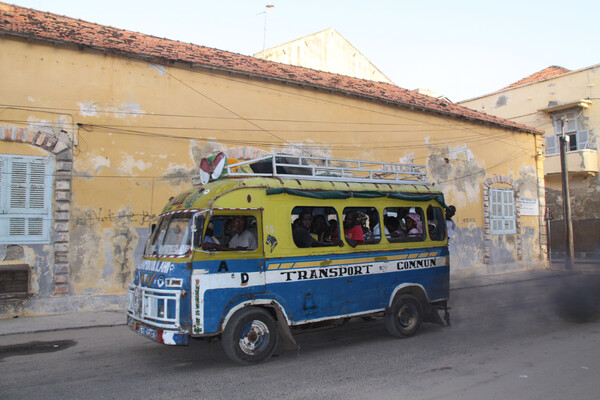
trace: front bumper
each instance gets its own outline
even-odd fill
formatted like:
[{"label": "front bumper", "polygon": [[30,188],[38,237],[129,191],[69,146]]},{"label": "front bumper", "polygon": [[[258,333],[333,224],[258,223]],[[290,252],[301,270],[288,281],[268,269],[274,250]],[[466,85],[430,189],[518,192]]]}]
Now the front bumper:
[{"label": "front bumper", "polygon": [[128,292],[129,303],[128,301],[127,320],[128,326],[134,331],[148,338],[157,342],[172,345],[184,345],[188,344],[189,332],[181,328],[180,321],[180,306],[182,290],[156,289],[134,285],[130,285]]},{"label": "front bumper", "polygon": [[135,332],[150,339],[159,343],[170,345],[187,345],[188,343],[189,334],[184,331],[178,331],[162,329],[158,329],[147,325],[139,321],[128,315],[127,322],[128,326]]}]

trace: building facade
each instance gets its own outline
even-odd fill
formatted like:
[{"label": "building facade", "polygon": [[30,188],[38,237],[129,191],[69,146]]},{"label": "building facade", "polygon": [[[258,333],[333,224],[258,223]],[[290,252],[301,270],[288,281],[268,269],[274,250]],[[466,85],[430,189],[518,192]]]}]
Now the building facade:
[{"label": "building facade", "polygon": [[427,165],[429,180],[446,195],[447,203],[456,205],[458,231],[452,243],[452,265],[455,274],[482,274],[545,266],[545,227],[540,211],[544,206],[544,180],[541,161],[542,131],[388,84],[285,65],[222,51],[145,35],[11,5],[0,3],[0,85],[2,92],[0,127],[1,206],[0,223],[0,316],[123,308],[125,291],[144,245],[150,220],[158,215],[170,197],[189,187],[203,157],[223,150],[231,158],[248,159],[272,152],[278,152]]},{"label": "building facade", "polygon": [[552,251],[559,254],[564,253],[565,245],[559,137],[564,133],[568,139],[567,165],[574,232],[575,252],[582,256],[598,255],[600,251],[597,238],[600,234],[600,185],[598,151],[598,134],[600,127],[600,111],[595,104],[600,98],[597,87],[600,83],[600,64],[573,71],[557,66],[551,66],[497,92],[460,103],[474,109],[536,127],[545,131],[544,144],[544,168],[546,187],[546,215],[550,221],[550,234]]}]

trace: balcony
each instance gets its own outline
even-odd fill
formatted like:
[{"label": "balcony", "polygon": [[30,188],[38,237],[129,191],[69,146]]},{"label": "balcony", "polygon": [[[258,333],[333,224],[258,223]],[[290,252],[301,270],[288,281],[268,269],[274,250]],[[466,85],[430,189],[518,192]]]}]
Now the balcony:
[{"label": "balcony", "polygon": [[[574,175],[596,175],[599,171],[598,150],[584,149],[583,150],[571,151],[567,153],[567,165],[569,174]],[[545,175],[561,174],[560,154],[554,154],[552,155],[546,155],[544,162],[544,171]]]}]

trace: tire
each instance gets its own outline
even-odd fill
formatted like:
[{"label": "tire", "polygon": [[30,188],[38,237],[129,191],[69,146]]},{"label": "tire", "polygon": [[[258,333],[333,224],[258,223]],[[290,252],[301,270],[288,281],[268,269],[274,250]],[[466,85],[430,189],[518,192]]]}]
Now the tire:
[{"label": "tire", "polygon": [[255,307],[248,307],[237,311],[232,317],[226,326],[222,335],[222,343],[224,351],[229,358],[235,362],[247,365],[261,362],[270,358],[276,349],[279,340],[277,326],[275,321],[271,314],[263,309]]},{"label": "tire", "polygon": [[386,312],[384,317],[386,329],[390,335],[398,338],[411,336],[417,332],[423,320],[423,309],[419,300],[415,297],[409,294],[402,294],[397,296],[396,296],[390,308]]}]

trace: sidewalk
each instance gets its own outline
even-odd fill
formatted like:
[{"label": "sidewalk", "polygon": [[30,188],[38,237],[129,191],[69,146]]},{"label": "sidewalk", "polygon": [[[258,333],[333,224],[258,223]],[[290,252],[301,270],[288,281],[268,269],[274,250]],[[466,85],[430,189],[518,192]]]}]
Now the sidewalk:
[{"label": "sidewalk", "polygon": [[[5,335],[20,334],[97,327],[107,327],[127,324],[125,311],[101,311],[99,312],[84,312],[31,317],[23,317],[8,319],[0,319],[0,338]],[[593,264],[576,263],[574,270],[564,270],[564,264],[553,263],[553,267],[549,269],[535,270],[514,272],[497,275],[481,276],[450,280],[451,291],[477,287],[506,284],[523,281],[557,277],[579,273],[600,273],[600,266]]]},{"label": "sidewalk", "polygon": [[126,324],[126,315],[125,311],[97,311],[95,312],[83,312],[42,316],[12,318],[8,319],[0,319],[0,338],[5,335],[52,331],[74,329],[97,327],[108,327]]}]

